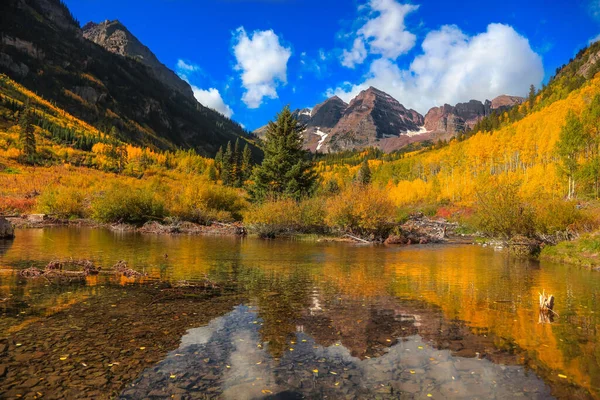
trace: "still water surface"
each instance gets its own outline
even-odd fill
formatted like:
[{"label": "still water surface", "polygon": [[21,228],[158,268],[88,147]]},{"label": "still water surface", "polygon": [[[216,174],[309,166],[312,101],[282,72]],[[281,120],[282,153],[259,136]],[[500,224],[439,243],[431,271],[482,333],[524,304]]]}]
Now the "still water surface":
[{"label": "still water surface", "polygon": [[[83,228],[60,228],[40,230],[20,230],[13,242],[0,242],[0,398],[195,398],[253,399],[258,398],[600,398],[599,301],[600,273],[574,267],[513,259],[502,252],[476,246],[433,246],[391,247],[293,241],[272,241],[223,237],[151,236]],[[120,259],[149,276],[139,281],[106,274],[71,283],[58,284],[42,279],[26,280],[18,277],[17,270],[70,257],[92,259],[97,264],[108,268]],[[165,296],[167,284],[205,282],[207,278],[216,283],[199,295]],[[538,293],[544,290],[557,296],[555,321],[541,321],[538,311]]]}]

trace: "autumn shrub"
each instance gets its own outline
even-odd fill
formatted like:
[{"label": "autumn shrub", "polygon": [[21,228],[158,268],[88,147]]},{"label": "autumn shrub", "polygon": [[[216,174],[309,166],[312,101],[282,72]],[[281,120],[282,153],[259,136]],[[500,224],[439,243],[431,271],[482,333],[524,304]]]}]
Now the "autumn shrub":
[{"label": "autumn shrub", "polygon": [[563,232],[580,224],[584,224],[591,221],[586,214],[579,209],[575,201],[567,201],[560,199],[538,200],[535,206],[535,218],[536,232],[544,234],[554,234],[557,232]]},{"label": "autumn shrub", "polygon": [[385,192],[372,186],[358,185],[352,185],[336,196],[332,197],[327,200],[327,214],[325,220],[328,226],[334,229],[351,232],[362,235],[373,235],[379,237],[383,237],[387,235],[392,228],[395,217],[396,208]]},{"label": "autumn shrub", "polygon": [[476,193],[475,214],[473,217],[473,223],[477,229],[488,236],[508,238],[512,237],[516,235],[533,236],[536,230],[535,225],[535,211],[533,207],[519,196],[519,185],[515,183],[496,183],[483,190]]},{"label": "autumn shrub", "polygon": [[171,197],[168,208],[170,215],[183,220],[204,224],[209,224],[214,221],[229,222],[242,219],[242,211],[248,207],[248,203],[244,197],[244,193],[237,189],[220,186],[203,181],[186,185],[179,191],[175,190],[175,192]]},{"label": "autumn shrub", "polygon": [[36,207],[37,211],[41,213],[55,215],[61,218],[70,218],[74,217],[83,218],[89,215],[89,202],[87,201],[85,192],[78,187],[58,185],[46,188],[38,198]]},{"label": "autumn shrub", "polygon": [[0,196],[0,214],[8,215],[17,214],[21,214],[30,212],[34,207],[36,202],[35,199],[29,198],[16,197]]},{"label": "autumn shrub", "polygon": [[306,199],[299,201],[287,198],[279,199],[270,199],[258,204],[253,205],[244,214],[244,221],[249,228],[260,236],[272,238],[278,235],[297,233],[325,233],[327,229],[325,222],[326,211],[325,207],[326,201],[322,198],[316,197]]},{"label": "autumn shrub", "polygon": [[300,226],[301,216],[301,210],[297,202],[292,199],[269,199],[256,204],[246,210],[243,217],[244,221],[249,228],[260,236],[265,237],[272,238],[278,235],[283,234],[296,232]]},{"label": "autumn shrub", "polygon": [[140,224],[152,220],[162,219],[165,215],[165,208],[163,200],[157,194],[154,188],[149,185],[139,187],[135,187],[121,183],[114,183],[106,189],[97,194],[91,203],[92,217],[101,222],[113,223],[117,222],[124,223]]},{"label": "autumn shrub", "polygon": [[299,221],[300,225],[299,229],[304,233],[323,233],[326,229],[325,221],[326,213],[326,199],[319,197],[314,198],[310,198],[302,201],[298,204],[300,219]]}]

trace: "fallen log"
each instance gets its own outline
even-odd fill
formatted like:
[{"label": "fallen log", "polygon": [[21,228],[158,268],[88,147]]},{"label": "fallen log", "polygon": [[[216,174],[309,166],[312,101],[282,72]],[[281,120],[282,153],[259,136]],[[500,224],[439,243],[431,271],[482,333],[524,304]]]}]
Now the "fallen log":
[{"label": "fallen log", "polygon": [[349,234],[345,234],[344,236],[346,236],[356,241],[358,241],[364,243],[372,243],[366,240]]}]

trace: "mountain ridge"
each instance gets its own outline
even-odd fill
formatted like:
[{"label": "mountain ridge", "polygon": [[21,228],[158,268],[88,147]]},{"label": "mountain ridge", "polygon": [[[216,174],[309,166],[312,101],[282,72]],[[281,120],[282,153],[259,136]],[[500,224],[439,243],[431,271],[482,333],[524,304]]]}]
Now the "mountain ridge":
[{"label": "mountain ridge", "polygon": [[[473,128],[477,122],[493,113],[506,110],[514,105],[523,103],[525,99],[517,96],[501,95],[491,100],[472,100],[452,106],[448,104],[431,108],[425,116],[414,110],[405,108],[399,101],[383,91],[374,87],[369,87],[361,92],[347,104],[337,96],[331,97],[313,107],[310,113],[310,118],[306,118],[306,111],[311,109],[295,110],[294,114],[302,125],[307,125],[303,135],[305,149],[314,152],[335,152],[360,149],[368,147],[375,147],[386,152],[395,151],[411,143],[450,138]],[[265,136],[267,125],[253,132],[260,137]]]},{"label": "mountain ridge", "polygon": [[156,55],[134,35],[118,20],[109,21],[109,19],[99,23],[89,22],[82,27],[83,37],[101,46],[112,53],[135,59],[148,66],[156,78],[168,86],[182,94],[191,100],[195,100],[191,86],[183,80],[173,71],[160,62]]}]

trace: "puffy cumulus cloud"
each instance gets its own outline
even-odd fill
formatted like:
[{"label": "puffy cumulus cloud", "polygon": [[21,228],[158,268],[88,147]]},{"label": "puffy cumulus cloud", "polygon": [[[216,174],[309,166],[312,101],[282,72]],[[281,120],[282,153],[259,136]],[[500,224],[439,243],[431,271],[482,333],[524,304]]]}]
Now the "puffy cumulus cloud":
[{"label": "puffy cumulus cloud", "polygon": [[406,30],[405,19],[406,15],[417,10],[419,6],[399,3],[395,0],[371,0],[366,5],[359,8],[368,10],[368,20],[358,31],[351,50],[344,50],[341,59],[342,65],[352,69],[358,64],[363,63],[367,56],[367,44],[370,54],[381,55],[386,58],[395,59],[413,48],[416,42],[416,35]]},{"label": "puffy cumulus cloud", "polygon": [[423,53],[415,58],[408,69],[402,70],[391,59],[381,58],[373,61],[363,82],[359,84],[350,84],[346,82],[335,89],[328,90],[328,95],[337,95],[347,102],[362,90],[372,86],[387,92],[407,107],[415,109],[421,113],[425,113],[432,107],[446,103],[453,104],[474,99],[490,99],[502,94],[523,94],[530,84],[540,85],[544,72],[541,57],[533,51],[527,39],[519,34],[510,26],[499,24],[490,24],[486,32],[470,37],[465,34],[456,26],[445,26],[428,34],[422,44]]},{"label": "puffy cumulus cloud", "polygon": [[209,90],[204,90],[192,85],[193,92],[196,99],[199,103],[207,107],[215,110],[219,112],[229,118],[233,115],[233,111],[224,101],[220,93],[217,89],[213,88],[207,89]]},{"label": "puffy cumulus cloud", "polygon": [[192,84],[191,80],[196,73],[202,72],[201,68],[198,65],[179,59],[176,65],[176,73],[191,86],[194,96],[198,102],[206,107],[216,110],[227,117],[231,117],[233,115],[233,111],[224,101],[219,91],[215,88],[211,88],[207,90],[202,89]]},{"label": "puffy cumulus cloud", "polygon": [[279,38],[272,30],[260,31],[254,31],[249,37],[243,27],[239,27],[234,34],[234,44],[233,49],[237,62],[236,69],[241,72],[242,85],[246,91],[241,100],[250,108],[258,108],[262,103],[265,97],[273,99],[278,98],[277,89],[279,85],[287,83],[287,63],[292,54],[291,49],[281,45]]},{"label": "puffy cumulus cloud", "polygon": [[364,42],[362,38],[356,38],[353,47],[350,51],[344,50],[342,55],[341,62],[342,65],[349,68],[354,68],[358,64],[362,64],[367,56],[367,51]]}]

